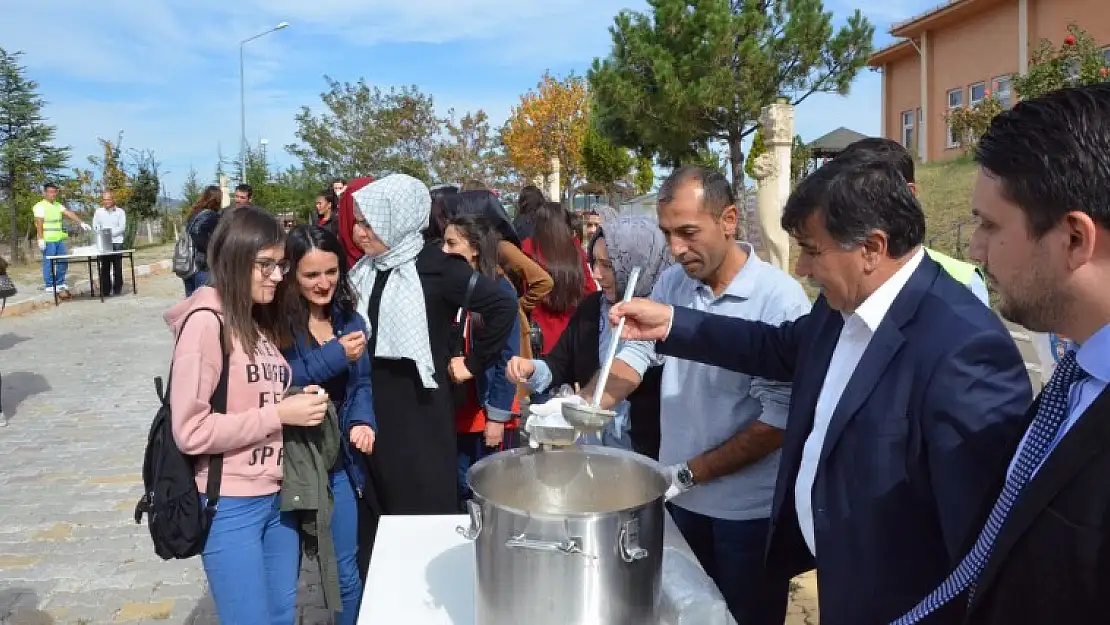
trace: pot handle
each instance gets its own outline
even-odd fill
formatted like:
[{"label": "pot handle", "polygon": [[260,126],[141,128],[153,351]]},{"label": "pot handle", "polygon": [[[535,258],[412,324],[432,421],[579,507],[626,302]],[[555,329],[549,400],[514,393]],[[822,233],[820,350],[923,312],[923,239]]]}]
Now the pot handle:
[{"label": "pot handle", "polygon": [[619,549],[622,559],[627,563],[629,563],[646,558],[649,554],[647,550],[639,546],[638,541],[638,519],[630,519],[622,525],[619,536]]},{"label": "pot handle", "polygon": [[468,540],[476,540],[482,529],[482,518],[481,509],[478,503],[473,500],[467,500],[467,506],[470,518],[470,527],[456,526],[456,532]]},{"label": "pot handle", "polygon": [[582,543],[581,538],[572,537],[561,541],[556,541],[540,540],[528,538],[524,533],[507,540],[505,544],[506,548],[513,548],[526,549],[540,551],[551,551],[558,552],[570,555],[582,553]]}]

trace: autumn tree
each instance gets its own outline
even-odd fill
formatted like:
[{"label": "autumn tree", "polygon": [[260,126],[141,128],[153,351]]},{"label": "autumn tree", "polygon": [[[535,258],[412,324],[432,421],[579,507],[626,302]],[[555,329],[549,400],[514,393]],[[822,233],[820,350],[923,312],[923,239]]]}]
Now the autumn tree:
[{"label": "autumn tree", "polygon": [[305,168],[320,178],[340,177],[346,179],[366,175],[380,176],[394,172],[404,172],[428,181],[430,164],[441,122],[435,115],[433,99],[414,86],[384,90],[371,86],[362,78],[357,83],[341,82],[325,76],[329,90],[321,94],[324,111],[317,114],[305,105],[295,117],[297,128],[295,135],[300,142],[286,146],[288,152],[301,160]]},{"label": "autumn tree", "polygon": [[1028,71],[1023,75],[1014,75],[1011,80],[1013,89],[1017,95],[1024,99],[1036,98],[1046,93],[1066,87],[1094,84],[1110,80],[1110,69],[1103,49],[1091,36],[1074,24],[1070,24],[1061,45],[1057,46],[1050,39],[1042,39],[1031,56]]},{"label": "autumn tree", "polygon": [[552,174],[551,159],[558,158],[560,170],[560,187],[567,196],[578,186],[582,175],[582,147],[588,128],[588,99],[585,79],[571,75],[559,80],[546,72],[538,86],[521,96],[520,104],[513,109],[502,131],[502,140],[511,164],[528,180]]},{"label": "autumn tree", "polygon": [[649,12],[621,11],[610,29],[614,46],[608,59],[596,59],[587,76],[604,130],[613,141],[634,149],[646,148],[658,155],[665,164],[672,166],[687,162],[707,145],[722,142],[726,145],[731,176],[736,192],[742,187],[744,155],[741,143],[758,128],[761,108],[783,95],[796,105],[815,93],[845,94],[872,51],[873,26],[857,11],[847,17],[843,26],[834,30],[831,12],[825,11],[822,0],[648,0]]},{"label": "autumn tree", "polygon": [[38,92],[38,84],[25,76],[25,68],[19,64],[21,52],[9,53],[0,46],[0,201],[6,200],[6,220],[0,220],[0,226],[6,223],[12,248],[12,260],[16,260],[19,248],[20,233],[29,231],[31,224],[30,210],[18,210],[23,206],[30,206],[41,191],[41,186],[47,179],[54,179],[64,171],[70,148],[54,146],[56,128],[46,123],[42,113],[44,102]]},{"label": "autumn tree", "polygon": [[458,118],[452,108],[444,121],[443,136],[434,149],[432,169],[437,182],[463,184],[473,180],[494,187],[504,183],[507,173],[507,160],[501,148],[499,135],[490,125],[487,113],[481,109]]}]

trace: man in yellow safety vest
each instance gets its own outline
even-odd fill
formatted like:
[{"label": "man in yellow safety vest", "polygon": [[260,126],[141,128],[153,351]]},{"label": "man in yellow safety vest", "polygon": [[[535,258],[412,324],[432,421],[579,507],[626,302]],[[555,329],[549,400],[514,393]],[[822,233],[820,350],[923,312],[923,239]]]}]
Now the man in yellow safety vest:
[{"label": "man in yellow safety vest", "polygon": [[[846,147],[837,158],[879,159],[889,162],[897,168],[905,179],[915,196],[917,192],[914,161],[908,150],[894,140],[872,137],[859,140]],[[989,296],[984,275],[981,269],[974,264],[962,261],[932,249],[925,248],[926,253],[955,279],[969,288],[985,305],[990,306]]]},{"label": "man in yellow safety vest", "polygon": [[92,228],[80,219],[78,215],[64,206],[57,198],[58,189],[55,184],[49,182],[44,185],[43,199],[33,206],[33,215],[37,233],[38,245],[43,257],[42,269],[44,289],[50,290],[56,288],[68,297],[69,288],[65,281],[68,262],[63,258],[52,263],[47,259],[51,257],[64,257],[66,253],[65,241],[68,237],[63,227],[63,218],[67,218],[81,226],[87,232]]}]

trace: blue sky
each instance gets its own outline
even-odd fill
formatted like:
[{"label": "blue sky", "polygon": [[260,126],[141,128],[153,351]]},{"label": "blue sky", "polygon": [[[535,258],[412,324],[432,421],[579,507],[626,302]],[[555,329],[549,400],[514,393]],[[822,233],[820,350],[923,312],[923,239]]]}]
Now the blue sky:
[{"label": "blue sky", "polygon": [[[485,109],[494,123],[502,123],[521,94],[535,85],[544,72],[584,74],[593,58],[609,53],[611,19],[621,8],[644,9],[644,0],[193,0],[3,0],[0,42],[9,52],[24,51],[23,62],[48,103],[44,114],[57,126],[59,143],[73,147],[73,163],[85,166],[85,157],[97,151],[97,137],[114,138],[122,129],[125,148],[153,149],[168,174],[164,178],[168,194],[176,196],[191,165],[206,183],[213,175],[218,147],[229,157],[237,151],[239,132],[239,41],[287,20],[291,27],[246,44],[247,138],[252,144],[266,138],[270,160],[282,166],[292,161],[281,146],[294,141],[294,115],[303,104],[319,109],[324,73],[344,82],[363,78],[379,86],[414,84],[434,97],[439,112]],[[797,132],[808,141],[842,125],[870,135],[879,132],[880,74],[865,70],[847,97],[813,96],[796,113]],[[930,8],[939,0],[826,0],[826,7],[839,16],[866,4],[869,17],[877,26],[876,46],[887,44],[889,24]]]}]

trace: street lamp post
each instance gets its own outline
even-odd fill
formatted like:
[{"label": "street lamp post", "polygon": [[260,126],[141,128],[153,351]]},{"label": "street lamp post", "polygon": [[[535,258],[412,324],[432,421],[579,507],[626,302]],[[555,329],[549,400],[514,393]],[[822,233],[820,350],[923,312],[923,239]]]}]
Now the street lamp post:
[{"label": "street lamp post", "polygon": [[246,163],[246,151],[247,145],[246,141],[245,118],[245,84],[244,61],[244,48],[245,44],[256,39],[285,28],[289,26],[288,22],[282,21],[272,28],[243,40],[240,43],[240,92],[241,116],[240,167],[240,182],[245,181]]}]

